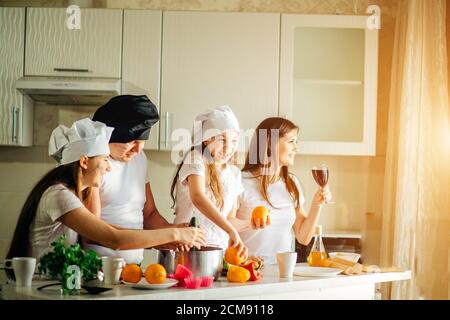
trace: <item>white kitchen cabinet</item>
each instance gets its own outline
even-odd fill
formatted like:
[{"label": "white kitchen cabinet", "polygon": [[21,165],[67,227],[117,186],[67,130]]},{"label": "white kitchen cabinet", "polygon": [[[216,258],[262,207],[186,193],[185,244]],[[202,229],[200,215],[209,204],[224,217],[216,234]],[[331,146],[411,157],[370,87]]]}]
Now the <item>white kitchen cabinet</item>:
[{"label": "white kitchen cabinet", "polygon": [[73,76],[109,78],[120,78],[121,74],[122,22],[122,9],[88,9],[82,8],[80,14],[80,29],[69,29],[66,24],[70,17],[65,8],[27,8],[26,48],[25,65],[25,76]]},{"label": "white kitchen cabinet", "polygon": [[25,8],[6,8],[4,7],[0,9],[0,117],[0,145],[23,146],[30,146],[32,143],[33,119],[33,111],[31,102],[22,95],[19,91],[15,89],[15,81],[23,75],[25,20]]},{"label": "white kitchen cabinet", "polygon": [[[240,122],[240,126],[244,131],[254,129],[264,118],[278,115],[279,32],[280,24],[280,15],[275,13],[188,12],[167,11],[163,13],[162,77],[161,86],[161,120],[160,149],[166,150],[183,148],[187,145],[180,145],[180,137],[191,134],[194,119],[197,114],[211,108],[227,104],[232,108]],[[183,134],[179,129],[185,129]]]},{"label": "white kitchen cabinet", "polygon": [[[122,78],[122,94],[147,95],[152,102],[159,108],[160,104],[160,78],[162,11],[142,10],[124,10]],[[150,137],[146,142],[144,149],[149,149],[158,150],[159,144],[159,122],[151,128]]]},{"label": "white kitchen cabinet", "polygon": [[281,23],[280,93],[280,115],[289,118],[300,127],[300,154],[359,155],[375,155],[376,151],[377,72],[378,68],[378,30],[369,30],[366,25],[368,16],[333,16],[282,14]]}]

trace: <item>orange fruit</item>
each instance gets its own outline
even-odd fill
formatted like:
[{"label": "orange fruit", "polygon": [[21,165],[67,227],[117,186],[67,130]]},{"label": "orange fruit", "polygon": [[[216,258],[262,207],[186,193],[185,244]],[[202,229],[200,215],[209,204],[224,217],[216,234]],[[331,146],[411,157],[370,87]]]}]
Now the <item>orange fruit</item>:
[{"label": "orange fruit", "polygon": [[241,265],[244,261],[244,259],[237,254],[238,251],[236,247],[230,247],[226,250],[224,258],[225,260],[228,264],[237,265]]},{"label": "orange fruit", "polygon": [[258,206],[254,208],[252,212],[252,219],[255,224],[256,224],[256,219],[260,219],[264,221],[265,221],[266,225],[270,225],[270,223],[269,210],[264,206]]},{"label": "orange fruit", "polygon": [[164,267],[160,264],[152,264],[148,266],[147,267],[145,273],[145,277],[148,283],[153,284],[159,284],[164,283],[167,277],[167,273]]},{"label": "orange fruit", "polygon": [[137,283],[141,280],[142,276],[142,271],[139,265],[135,264],[127,264],[122,271],[122,279],[126,282]]}]

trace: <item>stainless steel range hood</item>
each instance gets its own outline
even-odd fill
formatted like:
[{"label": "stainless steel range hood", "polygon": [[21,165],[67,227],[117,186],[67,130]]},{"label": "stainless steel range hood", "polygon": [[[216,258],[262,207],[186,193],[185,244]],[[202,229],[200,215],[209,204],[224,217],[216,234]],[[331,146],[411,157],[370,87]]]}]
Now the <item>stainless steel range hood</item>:
[{"label": "stainless steel range hood", "polygon": [[16,88],[23,93],[27,95],[36,102],[44,102],[50,104],[92,105],[100,105],[104,103],[114,96],[120,95],[121,89],[121,79],[97,78],[54,77],[26,76],[16,81]]}]

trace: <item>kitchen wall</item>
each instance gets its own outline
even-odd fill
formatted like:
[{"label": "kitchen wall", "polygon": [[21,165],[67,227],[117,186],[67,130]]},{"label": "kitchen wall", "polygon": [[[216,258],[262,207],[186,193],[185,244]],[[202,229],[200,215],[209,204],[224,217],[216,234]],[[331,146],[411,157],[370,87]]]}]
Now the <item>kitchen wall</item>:
[{"label": "kitchen wall", "polygon": [[[308,204],[316,188],[310,172],[311,166],[322,163],[328,164],[330,171],[330,182],[335,204],[324,208],[320,220],[326,230],[351,230],[363,232],[363,257],[366,263],[377,263],[379,256],[379,246],[381,230],[381,215],[383,196],[384,166],[385,158],[390,71],[395,27],[395,16],[398,0],[296,0],[182,0],[93,0],[93,7],[173,10],[228,11],[296,13],[311,14],[364,14],[369,3],[380,5],[382,16],[382,27],[380,31],[377,130],[377,157],[325,156],[298,156],[292,171],[300,177]],[[59,123],[69,124],[74,120],[83,116],[89,116],[94,108],[64,107],[58,108],[41,105],[35,107],[34,132],[34,146],[29,148],[0,147],[0,258],[5,255],[22,204],[35,182],[54,165],[47,155],[46,143],[50,132]],[[170,159],[170,153],[166,152],[146,151],[149,161],[149,175],[158,208],[169,221],[173,219],[169,194],[170,181],[174,173],[175,168]],[[0,0],[0,6],[30,6],[59,7],[67,5],[68,1],[60,1]]]},{"label": "kitchen wall", "polygon": [[[447,0],[446,13],[446,21],[447,39],[447,57],[449,57],[450,51],[450,2],[448,1]],[[449,93],[450,91],[450,72],[448,72],[448,77]],[[450,64],[449,65],[450,67]],[[449,295],[450,297],[450,294]]]}]

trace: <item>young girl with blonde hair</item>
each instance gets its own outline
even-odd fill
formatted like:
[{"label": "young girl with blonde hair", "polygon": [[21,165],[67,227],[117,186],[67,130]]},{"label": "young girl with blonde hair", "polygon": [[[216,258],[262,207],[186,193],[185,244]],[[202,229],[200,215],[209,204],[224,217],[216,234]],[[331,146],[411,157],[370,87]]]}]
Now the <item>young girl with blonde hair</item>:
[{"label": "young girl with blonde hair", "polygon": [[237,149],[239,134],[239,124],[231,109],[227,106],[221,106],[196,117],[194,127],[192,148],[186,155],[179,167],[172,184],[171,193],[176,209],[176,217],[174,223],[180,223],[189,222],[192,217],[197,217],[201,228],[205,231],[207,243],[211,245],[216,245],[224,249],[229,246],[237,247],[239,255],[245,256],[247,251],[236,229],[227,219],[228,215],[236,210],[238,195],[243,192],[241,181],[241,174],[239,168],[232,164],[232,159]]}]

